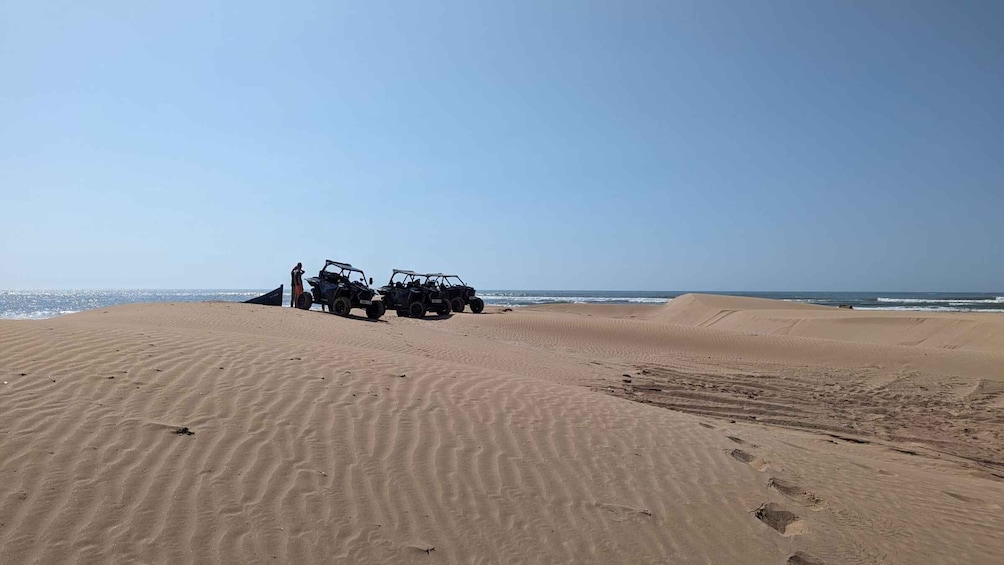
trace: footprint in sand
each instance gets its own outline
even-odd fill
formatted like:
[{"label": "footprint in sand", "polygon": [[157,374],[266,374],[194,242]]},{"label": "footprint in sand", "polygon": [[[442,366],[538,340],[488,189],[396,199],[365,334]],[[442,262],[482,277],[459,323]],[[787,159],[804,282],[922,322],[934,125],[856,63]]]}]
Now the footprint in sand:
[{"label": "footprint in sand", "polygon": [[805,532],[805,526],[800,517],[774,503],[764,503],[753,511],[753,515],[759,520],[776,531],[785,536],[799,535]]},{"label": "footprint in sand", "polygon": [[631,519],[638,519],[643,516],[652,517],[652,512],[648,509],[630,506],[596,502],[595,506],[609,512],[615,516],[614,521],[619,522]]},{"label": "footprint in sand", "polygon": [[882,469],[875,469],[871,467],[857,462],[851,461],[852,464],[863,469],[874,472],[881,475],[888,476],[897,477],[898,474],[890,472],[886,470]]},{"label": "footprint in sand", "polygon": [[985,500],[967,496],[947,491],[942,491],[947,495],[957,500],[968,503],[978,505],[991,510],[1000,510],[1001,506],[995,503]]},{"label": "footprint in sand", "polygon": [[803,552],[797,552],[790,556],[787,561],[787,565],[824,565],[824,563]]},{"label": "footprint in sand", "polygon": [[763,471],[768,467],[768,462],[761,458],[746,452],[740,449],[734,449],[728,452],[730,456],[739,461],[747,464],[759,471]]},{"label": "footprint in sand", "polygon": [[823,500],[816,495],[796,485],[780,479],[772,477],[768,480],[767,487],[775,490],[787,498],[803,505],[813,510],[820,510],[823,506]]},{"label": "footprint in sand", "polygon": [[740,445],[744,445],[748,446],[752,448],[757,448],[760,447],[756,444],[750,443],[738,437],[734,436],[725,436],[731,441]]}]

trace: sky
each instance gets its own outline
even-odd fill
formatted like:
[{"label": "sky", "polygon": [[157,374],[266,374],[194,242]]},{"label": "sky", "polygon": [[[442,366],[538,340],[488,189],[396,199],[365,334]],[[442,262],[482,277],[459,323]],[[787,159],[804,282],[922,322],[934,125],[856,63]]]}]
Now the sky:
[{"label": "sky", "polygon": [[458,273],[480,289],[1001,291],[1004,287],[1004,7],[1003,2],[847,1],[574,1],[60,2],[0,2],[0,288],[270,288],[284,282],[297,260],[314,273],[329,259],[351,262],[382,283],[394,268]]}]

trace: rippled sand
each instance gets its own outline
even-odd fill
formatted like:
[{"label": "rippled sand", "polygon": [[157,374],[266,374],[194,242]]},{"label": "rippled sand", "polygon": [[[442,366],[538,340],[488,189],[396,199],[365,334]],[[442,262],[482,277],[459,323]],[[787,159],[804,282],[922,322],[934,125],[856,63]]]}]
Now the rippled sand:
[{"label": "rippled sand", "polygon": [[225,303],[128,305],[39,321],[0,321],[0,450],[0,563],[253,563],[410,562],[435,563],[996,563],[1004,547],[1004,440],[1004,355],[1000,317],[878,315],[689,294],[665,306],[559,306],[419,320],[389,316],[376,323],[313,312]]}]

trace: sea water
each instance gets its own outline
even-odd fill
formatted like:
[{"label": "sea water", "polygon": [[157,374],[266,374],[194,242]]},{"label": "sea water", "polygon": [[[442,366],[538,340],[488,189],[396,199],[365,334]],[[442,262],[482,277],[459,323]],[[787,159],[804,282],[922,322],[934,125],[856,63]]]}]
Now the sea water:
[{"label": "sea water", "polygon": [[29,319],[41,319],[120,304],[163,302],[243,301],[264,294],[264,290],[221,289],[211,290],[187,289],[189,290],[0,290],[0,318]]},{"label": "sea water", "polygon": [[[120,304],[162,302],[243,301],[265,293],[268,289],[187,289],[175,290],[0,290],[0,318],[17,319],[41,319]],[[1004,292],[968,293],[838,292],[761,292],[732,291],[708,293],[745,296],[834,306],[845,304],[861,310],[892,310],[938,312],[1004,312]],[[488,305],[515,307],[559,303],[633,304],[662,304],[688,291],[623,291],[486,290],[477,292]],[[283,304],[289,304],[288,288]]]},{"label": "sea water", "polygon": [[1004,292],[972,293],[955,292],[951,293],[858,292],[815,292],[685,291],[489,291],[479,292],[487,304],[514,306],[559,303],[660,304],[687,292],[741,296],[800,302],[831,306],[849,305],[856,309],[973,312],[1004,312]]}]

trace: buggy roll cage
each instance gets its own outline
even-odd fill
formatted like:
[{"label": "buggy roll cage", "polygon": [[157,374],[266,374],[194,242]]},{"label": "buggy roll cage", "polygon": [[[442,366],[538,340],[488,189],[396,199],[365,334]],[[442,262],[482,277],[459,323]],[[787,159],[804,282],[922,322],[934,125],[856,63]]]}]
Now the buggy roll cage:
[{"label": "buggy roll cage", "polygon": [[395,276],[399,275],[403,275],[401,282],[409,282],[416,281],[424,275],[410,270],[392,269],[392,274],[389,280],[388,285],[393,285],[394,283]]},{"label": "buggy roll cage", "polygon": [[321,271],[324,272],[330,272],[327,267],[333,266],[339,269],[338,275],[344,276],[346,280],[350,280],[349,276],[344,273],[353,273],[351,272],[359,273],[362,277],[365,284],[366,276],[363,270],[354,267],[350,264],[331,260],[326,260],[324,266]]},{"label": "buggy roll cage", "polygon": [[[425,286],[433,279],[441,275],[440,274],[434,273],[430,274],[426,273],[419,273],[409,270],[397,269],[393,269],[392,274],[388,282],[388,286],[395,286],[395,276],[402,275],[401,280],[396,284],[402,284],[402,286],[411,286],[409,285]],[[422,280],[423,276],[425,279],[424,283]]]},{"label": "buggy roll cage", "polygon": [[[425,275],[428,279],[437,279],[439,283],[445,285],[443,286],[468,286],[459,276],[454,274],[434,273],[430,273]],[[449,279],[455,279],[461,283],[458,285]]]}]

